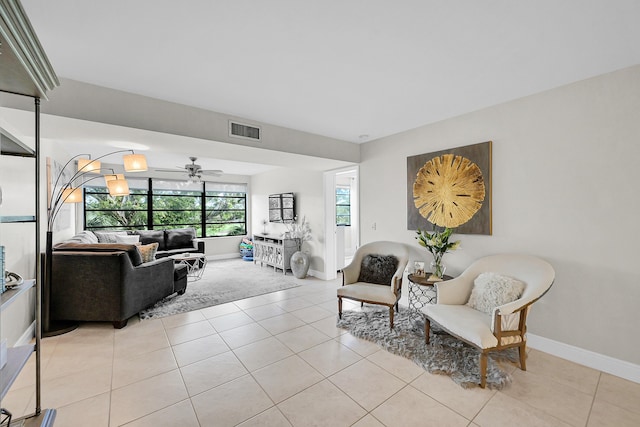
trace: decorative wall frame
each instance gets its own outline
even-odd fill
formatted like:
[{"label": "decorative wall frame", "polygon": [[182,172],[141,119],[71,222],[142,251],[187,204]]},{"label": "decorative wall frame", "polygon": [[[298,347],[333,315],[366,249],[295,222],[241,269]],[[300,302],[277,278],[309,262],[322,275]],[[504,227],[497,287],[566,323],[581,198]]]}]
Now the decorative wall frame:
[{"label": "decorative wall frame", "polygon": [[414,230],[421,229],[432,230],[434,226],[423,217],[415,206],[413,192],[413,186],[418,172],[427,161],[445,154],[451,154],[465,157],[477,165],[482,172],[485,188],[485,196],[482,206],[470,220],[456,228],[455,232],[459,234],[471,234],[492,235],[492,211],[491,204],[492,200],[491,193],[492,183],[491,172],[492,150],[492,141],[486,142],[407,157],[407,230]]}]

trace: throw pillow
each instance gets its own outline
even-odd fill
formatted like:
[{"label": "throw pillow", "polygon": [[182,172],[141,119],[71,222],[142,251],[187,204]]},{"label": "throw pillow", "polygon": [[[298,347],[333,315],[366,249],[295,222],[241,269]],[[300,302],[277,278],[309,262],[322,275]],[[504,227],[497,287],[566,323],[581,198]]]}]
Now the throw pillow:
[{"label": "throw pillow", "polygon": [[392,255],[367,254],[362,260],[358,282],[374,283],[384,285],[391,285],[391,281],[398,267],[398,259]]},{"label": "throw pillow", "polygon": [[494,310],[497,307],[516,300],[522,295],[525,287],[524,283],[514,278],[490,272],[486,272],[481,274],[475,279],[472,291],[467,305],[479,311],[491,314]]},{"label": "throw pillow", "polygon": [[95,234],[97,238],[99,243],[117,243],[116,240],[116,236],[126,236],[128,232],[124,231],[95,231],[94,234]]},{"label": "throw pillow", "polygon": [[138,245],[137,248],[142,258],[143,263],[154,261],[159,244],[156,242],[150,244],[144,245]]},{"label": "throw pillow", "polygon": [[166,250],[179,249],[193,247],[193,241],[196,237],[196,233],[195,228],[183,228],[179,229],[174,229],[166,230]]},{"label": "throw pillow", "polygon": [[124,236],[116,235],[115,237],[116,243],[131,244],[135,244],[133,245],[139,244],[139,235],[128,235]]},{"label": "throw pillow", "polygon": [[136,234],[140,236],[140,242],[144,245],[150,244],[156,242],[159,244],[159,250],[166,250],[165,239],[165,234],[164,230],[137,230],[132,234]]}]

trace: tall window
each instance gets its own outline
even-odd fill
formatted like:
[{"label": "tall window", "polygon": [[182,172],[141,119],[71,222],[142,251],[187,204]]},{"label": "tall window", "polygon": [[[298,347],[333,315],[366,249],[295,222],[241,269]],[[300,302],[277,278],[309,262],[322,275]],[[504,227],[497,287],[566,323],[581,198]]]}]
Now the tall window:
[{"label": "tall window", "polygon": [[336,225],[341,226],[351,226],[351,215],[350,192],[350,187],[346,186],[336,186]]},{"label": "tall window", "polygon": [[104,186],[84,186],[84,229],[89,230],[132,229],[146,229],[148,225],[148,200],[147,196],[148,190],[148,181],[144,180],[127,179],[130,190],[130,196],[115,197],[109,196],[108,189]]},{"label": "tall window", "polygon": [[84,210],[85,230],[164,229],[194,227],[199,237],[214,237],[246,235],[246,184],[204,183],[189,183],[149,178],[145,180],[128,179],[131,195],[122,197],[111,197],[105,187],[85,186]]},{"label": "tall window", "polygon": [[174,228],[195,227],[197,236],[203,236],[202,231],[202,206],[203,182],[190,183],[177,181],[154,180],[151,180],[152,186],[152,203],[151,208],[153,228],[161,228],[170,229]]},{"label": "tall window", "polygon": [[205,223],[207,236],[233,236],[246,234],[246,185],[215,183],[206,183]]}]

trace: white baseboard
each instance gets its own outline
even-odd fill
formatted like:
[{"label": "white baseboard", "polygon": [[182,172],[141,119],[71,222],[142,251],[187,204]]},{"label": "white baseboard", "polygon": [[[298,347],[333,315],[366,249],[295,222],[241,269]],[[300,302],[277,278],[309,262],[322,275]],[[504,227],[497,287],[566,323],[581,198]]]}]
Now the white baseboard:
[{"label": "white baseboard", "polygon": [[14,346],[18,346],[30,344],[32,340],[35,336],[35,321],[33,321],[21,336],[20,336]]},{"label": "white baseboard", "polygon": [[638,365],[577,347],[528,333],[527,336],[527,345],[531,348],[598,370],[604,372],[638,383],[640,383],[640,365]]},{"label": "white baseboard", "polygon": [[323,280],[327,280],[326,275],[324,272],[319,271],[310,269],[308,272],[308,275]]},{"label": "white baseboard", "polygon": [[210,261],[226,259],[241,258],[242,256],[241,254],[237,253],[227,253],[229,254],[210,255],[206,256],[207,260],[212,260]]}]

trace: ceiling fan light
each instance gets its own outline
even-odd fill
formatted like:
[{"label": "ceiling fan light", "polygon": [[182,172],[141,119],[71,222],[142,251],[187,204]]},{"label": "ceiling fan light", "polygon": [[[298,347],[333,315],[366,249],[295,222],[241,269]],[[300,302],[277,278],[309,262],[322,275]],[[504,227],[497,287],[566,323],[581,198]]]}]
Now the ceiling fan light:
[{"label": "ceiling fan light", "polygon": [[89,159],[82,158],[78,159],[78,172],[89,172],[96,171],[101,169],[101,163],[99,160],[95,160]]},{"label": "ceiling fan light", "polygon": [[70,187],[63,190],[61,198],[63,203],[78,203],[82,201],[82,188],[80,187],[74,188]]},{"label": "ceiling fan light", "polygon": [[123,156],[124,169],[128,172],[138,172],[147,171],[148,168],[146,158],[143,154],[129,154]]},{"label": "ceiling fan light", "polygon": [[130,194],[128,183],[125,179],[112,179],[106,182],[110,195],[116,197],[121,196],[125,196]]}]

